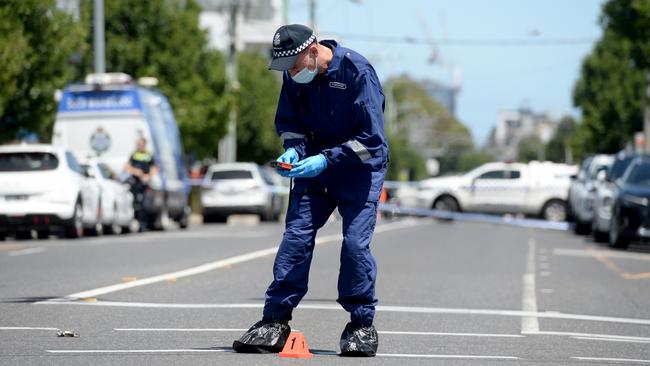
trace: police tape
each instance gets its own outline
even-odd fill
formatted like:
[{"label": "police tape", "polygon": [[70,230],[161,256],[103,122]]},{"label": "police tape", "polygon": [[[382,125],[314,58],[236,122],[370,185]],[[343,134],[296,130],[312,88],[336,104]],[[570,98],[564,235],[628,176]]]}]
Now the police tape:
[{"label": "police tape", "polygon": [[378,208],[381,212],[397,216],[429,217],[447,221],[471,222],[495,224],[522,227],[565,231],[570,228],[570,224],[566,222],[556,222],[539,219],[521,218],[509,215],[497,215],[463,212],[455,212],[432,209],[412,208],[403,207],[393,204],[380,203]]}]

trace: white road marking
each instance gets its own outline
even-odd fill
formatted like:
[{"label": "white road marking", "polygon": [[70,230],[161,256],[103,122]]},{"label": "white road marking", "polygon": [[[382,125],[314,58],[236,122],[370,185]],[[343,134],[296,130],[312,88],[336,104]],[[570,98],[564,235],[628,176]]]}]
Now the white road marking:
[{"label": "white road marking", "polygon": [[249,329],[224,328],[114,328],[114,331],[142,332],[244,332]]},{"label": "white road marking", "polygon": [[[530,238],[528,245],[528,252],[525,272],[523,276],[522,309],[524,312],[537,313],[538,311],[536,295],[535,274],[535,254],[536,244],[534,238]],[[534,332],[539,331],[539,322],[537,317],[531,316],[524,316],[521,320],[521,329],[522,333],[527,332]]]},{"label": "white road marking", "polygon": [[[522,338],[526,336],[517,334],[490,334],[468,333],[453,333],[431,332],[394,331],[378,331],[379,334],[394,335],[400,335],[443,336],[453,336],[476,337],[516,338]],[[115,328],[114,331],[145,332],[239,332],[246,331],[249,329],[218,328]],[[292,328],[293,332],[298,330]]]},{"label": "white road marking", "polygon": [[[143,354],[150,353],[231,353],[235,351],[228,349],[138,349],[124,349],[120,350],[45,350],[49,353],[60,354],[100,354],[139,353]],[[390,354],[378,353],[376,357],[410,358],[424,358],[447,359],[474,359],[515,360],[519,359],[518,357],[508,356],[474,355],[445,355],[423,354]],[[313,352],[317,355],[337,355],[333,352]]]},{"label": "white road marking", "polygon": [[42,247],[33,247],[35,248],[30,248],[8,252],[9,257],[10,256],[19,256],[33,254],[42,252],[46,250],[46,248]]},{"label": "white road marking", "polygon": [[540,331],[535,333],[525,333],[528,335],[548,335],[561,336],[582,337],[601,338],[612,339],[631,340],[642,341],[646,341],[650,342],[650,338],[645,337],[627,336],[604,334],[579,333],[571,332],[566,332],[544,331]]},{"label": "white road marking", "polygon": [[567,249],[557,248],[553,250],[553,254],[559,256],[589,257],[595,257],[599,256],[611,258],[626,259],[648,261],[650,261],[650,254],[644,253],[635,253],[615,251],[605,250],[601,250],[593,249],[589,250]]},{"label": "white road marking", "polygon": [[378,331],[379,334],[396,335],[422,335],[429,336],[427,335],[436,336],[449,336],[472,337],[484,337],[507,338],[522,338],[526,336],[518,334],[492,334],[470,333],[454,333],[432,332],[421,332],[399,331]]},{"label": "white road marking", "polygon": [[623,339],[606,338],[594,337],[579,337],[575,336],[577,337],[572,337],[573,339],[586,340],[592,340],[603,341],[616,342],[637,343],[650,343],[650,341],[633,340]]},{"label": "white road marking", "polygon": [[385,354],[379,353],[375,355],[378,357],[384,357],[407,358],[422,358],[445,359],[482,359],[489,360],[487,359],[504,360],[518,360],[518,357],[508,356],[498,356],[476,355],[438,355],[416,354]]},{"label": "white road marking", "polygon": [[[278,246],[273,247],[244,254],[208,263],[183,270],[159,275],[128,282],[115,284],[86,291],[74,293],[61,298],[53,299],[35,303],[48,303],[62,301],[67,301],[88,298],[95,298],[102,295],[136,287],[148,285],[164,281],[170,278],[178,279],[203,273],[217,269],[231,266],[235,264],[241,263],[273,255],[277,252]],[[409,220],[402,221],[376,226],[375,233],[380,233],[388,231],[401,229],[417,225],[425,221]],[[316,239],[316,245],[325,244],[342,240],[342,234],[333,234],[335,235],[324,236]]]},{"label": "white road marking", "polygon": [[59,330],[59,328],[39,327],[27,327],[11,326],[8,326],[4,327],[0,327],[0,330],[41,330],[54,331]]},{"label": "white road marking", "polygon": [[581,360],[588,361],[593,361],[614,362],[620,362],[639,363],[650,364],[650,360],[633,359],[611,358],[607,358],[585,357],[571,357],[571,359]]},{"label": "white road marking", "polygon": [[[496,316],[525,317],[574,320],[641,325],[650,325],[650,319],[628,318],[574,314],[568,314],[557,312],[536,312],[513,310],[475,309],[451,308],[419,307],[393,306],[381,306],[376,306],[376,311],[381,312],[439,314]],[[91,302],[61,300],[63,301],[46,301],[33,303],[39,305],[65,305],[88,306],[120,307],[135,308],[163,308],[186,309],[258,309],[263,308],[263,303],[215,304],[205,304],[154,303],[101,301]],[[341,307],[337,304],[299,304],[298,309],[343,311]],[[543,332],[535,332],[531,334],[543,334]]]}]

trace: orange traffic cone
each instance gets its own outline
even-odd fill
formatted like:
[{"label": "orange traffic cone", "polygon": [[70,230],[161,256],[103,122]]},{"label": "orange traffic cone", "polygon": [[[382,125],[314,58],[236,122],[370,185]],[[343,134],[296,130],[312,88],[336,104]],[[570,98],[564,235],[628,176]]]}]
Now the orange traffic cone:
[{"label": "orange traffic cone", "polygon": [[302,332],[292,331],[283,349],[279,354],[280,357],[299,358],[312,358],[313,354],[309,350],[309,349]]}]

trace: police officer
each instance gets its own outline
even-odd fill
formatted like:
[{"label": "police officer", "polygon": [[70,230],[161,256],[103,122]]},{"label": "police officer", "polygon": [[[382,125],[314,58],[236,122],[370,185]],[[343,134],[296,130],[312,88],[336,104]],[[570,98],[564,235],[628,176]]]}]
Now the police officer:
[{"label": "police officer", "polygon": [[147,208],[146,191],[149,186],[152,177],[156,175],[158,171],[153,155],[147,148],[147,139],[141,136],[136,143],[136,150],[131,156],[125,165],[124,170],[132,176],[128,180],[130,185],[130,189],[134,197],[134,209],[136,217],[139,223],[139,231],[144,231],[148,226]]},{"label": "police officer", "polygon": [[273,266],[274,279],[266,291],[263,318],[232,345],[236,352],[280,352],[288,338],[292,311],[307,292],[308,276],[317,232],[337,207],[342,217],[343,236],[338,283],[338,302],[351,316],[341,336],[341,356],[375,356],[379,340],[373,322],[377,300],[375,296],[376,263],[369,248],[375,225],[377,205],[388,163],[388,147],[384,132],[384,96],[375,70],[362,55],[331,40],[317,41],[313,31],[306,26],[294,24],[280,27],[274,35],[272,60],[268,68],[283,72],[283,83],[275,120],[276,129],[283,141],[285,152],[276,160],[293,164],[293,169],[278,173],[294,179],[286,221],[285,233]]}]

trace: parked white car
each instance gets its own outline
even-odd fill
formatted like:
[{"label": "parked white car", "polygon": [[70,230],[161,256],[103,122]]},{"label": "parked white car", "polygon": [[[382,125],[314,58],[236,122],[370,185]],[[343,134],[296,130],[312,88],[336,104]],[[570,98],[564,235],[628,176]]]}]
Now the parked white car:
[{"label": "parked white car", "polygon": [[90,177],[95,179],[101,190],[100,210],[101,214],[101,222],[106,233],[117,234],[130,232],[134,219],[133,195],[130,191],[128,185],[121,183],[117,180],[117,176],[106,163],[94,159],[82,162],[81,166]]},{"label": "parked white car", "polygon": [[451,211],[464,211],[494,213],[519,213],[539,216],[552,221],[562,221],[566,219],[566,201],[570,178],[577,170],[576,166],[547,162],[515,163],[493,162],[483,165],[463,175],[431,178],[421,181],[416,185],[397,190],[396,201],[404,207],[435,209]]},{"label": "parked white car", "polygon": [[574,230],[576,234],[588,234],[591,230],[594,213],[593,207],[596,194],[596,183],[599,172],[605,171],[612,165],[614,158],[612,155],[599,154],[592,157],[585,159],[576,177],[572,182],[569,189],[569,200],[570,210],[575,221]]},{"label": "parked white car", "polygon": [[205,175],[201,192],[201,200],[204,222],[217,221],[225,221],[230,214],[246,213],[259,214],[264,221],[278,220],[284,207],[284,202],[288,194],[288,187],[279,184],[280,180],[272,175],[277,175],[274,171],[263,168],[253,163],[229,163],[225,164],[215,164],[209,167]]},{"label": "parked white car", "polygon": [[21,239],[31,237],[31,230],[36,230],[39,237],[47,237],[52,230],[62,230],[67,237],[76,238],[84,236],[84,229],[92,234],[101,233],[101,223],[99,219],[99,207],[100,189],[95,180],[87,177],[75,157],[69,150],[49,145],[40,145],[21,144],[0,146],[0,239],[12,233]]},{"label": "parked white car", "polygon": [[595,186],[596,191],[593,203],[592,235],[597,242],[608,242],[614,199],[615,182],[622,177],[630,164],[637,155],[623,152],[615,156],[611,167],[606,171],[600,171],[597,175]]}]

